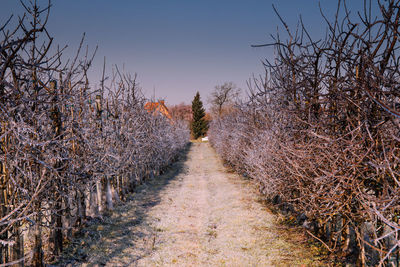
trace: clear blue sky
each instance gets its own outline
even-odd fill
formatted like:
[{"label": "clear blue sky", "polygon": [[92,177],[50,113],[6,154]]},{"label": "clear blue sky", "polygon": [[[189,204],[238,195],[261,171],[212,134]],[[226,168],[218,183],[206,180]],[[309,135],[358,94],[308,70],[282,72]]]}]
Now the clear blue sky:
[{"label": "clear blue sky", "polygon": [[[87,33],[86,43],[93,48],[98,44],[99,48],[91,74],[91,82],[94,87],[99,83],[101,72],[103,57],[107,58],[107,69],[109,73],[113,64],[124,66],[126,71],[138,74],[138,80],[147,97],[151,97],[155,88],[156,98],[166,98],[167,104],[190,103],[196,91],[200,92],[204,101],[216,85],[231,81],[246,90],[246,80],[253,74],[257,75],[262,73],[261,59],[273,57],[273,50],[269,48],[251,48],[251,45],[271,42],[270,34],[276,33],[277,27],[282,31],[282,26],[271,8],[273,3],[290,26],[295,27],[300,14],[313,35],[317,36],[323,33],[326,27],[319,12],[318,1],[314,0],[181,0],[63,0],[54,0],[48,28],[55,39],[56,44],[69,46],[67,53],[72,53],[77,47],[83,32]],[[4,23],[9,14],[21,14],[22,10],[18,0],[1,0],[0,23]],[[333,18],[337,3],[333,0],[320,0],[321,4],[328,17]],[[363,0],[351,0],[348,5],[354,12],[362,7]],[[48,1],[37,0],[42,6]]]}]

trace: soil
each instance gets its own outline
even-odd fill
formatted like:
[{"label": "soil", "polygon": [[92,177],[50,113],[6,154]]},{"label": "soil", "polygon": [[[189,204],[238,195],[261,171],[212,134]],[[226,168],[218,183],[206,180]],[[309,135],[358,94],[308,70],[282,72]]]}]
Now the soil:
[{"label": "soil", "polygon": [[315,252],[308,245],[307,240],[299,229],[291,230],[277,221],[277,216],[271,213],[266,206],[262,204],[256,186],[250,181],[227,171],[209,143],[192,143],[188,153],[165,174],[147,181],[144,185],[139,186],[128,202],[118,205],[112,213],[101,221],[94,222],[83,230],[80,237],[70,243],[59,265],[82,266],[324,266],[323,262],[315,256]]}]

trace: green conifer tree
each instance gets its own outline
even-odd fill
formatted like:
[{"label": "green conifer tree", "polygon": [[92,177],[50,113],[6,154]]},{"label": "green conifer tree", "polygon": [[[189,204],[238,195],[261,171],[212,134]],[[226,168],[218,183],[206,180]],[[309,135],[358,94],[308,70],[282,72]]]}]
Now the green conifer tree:
[{"label": "green conifer tree", "polygon": [[192,106],[193,120],[191,126],[192,134],[195,140],[196,139],[205,135],[207,132],[208,128],[208,124],[204,117],[205,117],[205,109],[203,108],[203,104],[201,100],[200,101],[200,96],[199,92],[197,92],[192,102]]}]

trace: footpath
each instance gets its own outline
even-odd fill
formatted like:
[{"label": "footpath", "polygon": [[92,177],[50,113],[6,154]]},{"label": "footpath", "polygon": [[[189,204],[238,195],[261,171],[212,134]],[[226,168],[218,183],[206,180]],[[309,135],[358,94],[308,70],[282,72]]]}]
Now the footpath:
[{"label": "footpath", "polygon": [[140,187],[128,202],[117,207],[111,216],[106,218],[98,225],[94,224],[85,229],[82,238],[72,244],[69,252],[77,259],[71,266],[321,266],[325,265],[313,256],[303,235],[296,230],[291,230],[277,222],[275,217],[259,200],[260,196],[252,183],[233,173],[229,173],[208,143],[193,143],[187,155],[174,165],[172,169],[165,174],[150,180]]}]

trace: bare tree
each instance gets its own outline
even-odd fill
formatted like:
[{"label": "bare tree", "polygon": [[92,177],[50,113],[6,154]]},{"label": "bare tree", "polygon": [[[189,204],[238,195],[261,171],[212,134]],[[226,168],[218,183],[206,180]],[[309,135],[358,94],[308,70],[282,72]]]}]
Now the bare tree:
[{"label": "bare tree", "polygon": [[[384,265],[395,266],[399,264],[399,220],[400,202],[399,198],[400,182],[398,149],[399,145],[399,96],[398,91],[400,78],[398,29],[400,25],[400,1],[365,1],[365,9],[358,13],[358,18],[352,17],[344,1],[339,1],[335,19],[331,21],[321,12],[326,21],[328,31],[324,38],[314,41],[301,21],[298,28],[292,31],[278,14],[286,32],[287,40],[283,39],[284,34],[276,33],[273,44],[276,57],[273,62],[265,61],[266,78],[249,80],[250,101],[240,105],[231,113],[212,123],[209,131],[210,141],[225,160],[238,171],[256,179],[260,185],[260,191],[284,211],[298,214],[309,234],[320,242],[340,259],[366,266]],[[371,17],[371,13],[376,13],[378,17]]]},{"label": "bare tree", "polygon": [[222,85],[219,85],[215,86],[214,90],[211,94],[208,101],[212,106],[211,108],[213,113],[216,115],[221,116],[223,113],[224,109],[228,109],[234,102],[236,99],[240,94],[240,90],[236,85],[231,82],[227,82]]},{"label": "bare tree", "polygon": [[152,115],[144,110],[145,100],[134,75],[121,73],[116,66],[108,79],[103,77],[101,91],[91,88],[87,74],[96,51],[90,53],[88,48],[84,49],[83,38],[74,58],[65,62],[61,59],[64,49],[52,49],[53,38],[46,29],[51,3],[41,9],[35,1],[29,1],[29,5],[24,4],[25,14],[19,18],[14,29],[10,20],[0,28],[2,36],[0,40],[0,236],[0,265],[5,266],[18,265],[43,266],[48,262],[53,262],[63,249],[63,244],[88,221],[95,216],[102,218],[105,208],[112,210],[114,203],[125,199],[138,183],[162,171],[172,162],[186,145],[190,134],[187,125],[180,123],[171,124],[165,117]]}]

